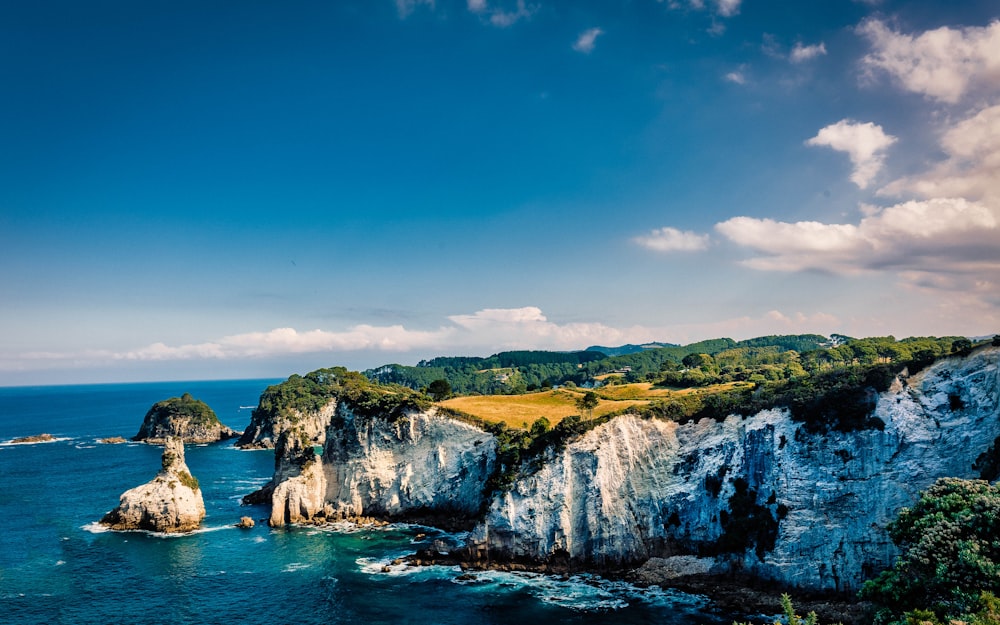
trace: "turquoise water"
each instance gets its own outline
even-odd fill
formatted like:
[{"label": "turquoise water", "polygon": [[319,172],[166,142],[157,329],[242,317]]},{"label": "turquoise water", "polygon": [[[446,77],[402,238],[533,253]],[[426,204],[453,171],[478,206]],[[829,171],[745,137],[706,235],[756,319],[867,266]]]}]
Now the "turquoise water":
[{"label": "turquoise water", "polygon": [[[97,445],[96,438],[134,435],[151,403],[187,392],[209,404],[227,426],[244,429],[260,393],[272,380],[0,388],[0,622],[90,624],[131,623],[379,624],[572,623],[576,624],[727,623],[732,619],[713,611],[702,598],[582,576],[567,579],[494,572],[480,573],[474,581],[458,581],[459,570],[446,567],[409,568],[398,565],[383,573],[385,564],[436,539],[460,540],[433,529],[405,526],[366,530],[351,527],[270,529],[263,522],[248,531],[231,527],[244,514],[260,520],[269,514],[265,507],[243,507],[238,500],[267,481],[274,466],[271,451],[238,451],[228,443],[187,447],[186,462],[202,485],[207,514],[201,532],[170,537],[138,532],[107,532],[95,524],[125,490],[150,480],[159,468],[161,448],[139,444]],[[61,440],[45,444],[9,445],[11,438],[47,432]]]}]

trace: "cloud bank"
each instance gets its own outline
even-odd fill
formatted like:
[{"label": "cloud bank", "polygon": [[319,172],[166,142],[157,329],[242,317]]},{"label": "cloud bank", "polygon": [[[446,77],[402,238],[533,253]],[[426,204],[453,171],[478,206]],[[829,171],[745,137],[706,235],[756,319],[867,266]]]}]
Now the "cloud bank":
[{"label": "cloud bank", "polygon": [[822,312],[788,314],[773,310],[757,317],[747,316],[702,323],[676,324],[656,327],[636,326],[618,328],[598,322],[552,322],[536,306],[517,308],[496,308],[449,316],[446,323],[434,330],[417,330],[400,325],[378,326],[363,324],[341,331],[319,330],[300,331],[289,327],[232,335],[201,343],[171,346],[161,342],[128,351],[92,350],[77,352],[36,352],[0,355],[0,371],[12,372],[147,363],[258,360],[310,354],[329,354],[329,364],[334,365],[351,352],[387,353],[418,352],[440,355],[477,353],[482,355],[516,349],[577,350],[594,344],[615,345],[669,340],[682,343],[722,336],[745,338],[777,333],[829,332],[844,331],[836,317]]}]

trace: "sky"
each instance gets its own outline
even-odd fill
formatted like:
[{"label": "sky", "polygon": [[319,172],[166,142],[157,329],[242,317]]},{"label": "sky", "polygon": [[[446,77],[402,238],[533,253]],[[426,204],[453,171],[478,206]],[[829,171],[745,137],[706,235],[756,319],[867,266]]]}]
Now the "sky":
[{"label": "sky", "polygon": [[340,364],[357,369],[442,355],[487,355],[506,349],[581,349],[587,346],[795,333],[860,336],[991,335],[1000,331],[1000,6],[994,1],[579,0],[105,1],[38,1],[0,6],[0,385],[277,377]]}]

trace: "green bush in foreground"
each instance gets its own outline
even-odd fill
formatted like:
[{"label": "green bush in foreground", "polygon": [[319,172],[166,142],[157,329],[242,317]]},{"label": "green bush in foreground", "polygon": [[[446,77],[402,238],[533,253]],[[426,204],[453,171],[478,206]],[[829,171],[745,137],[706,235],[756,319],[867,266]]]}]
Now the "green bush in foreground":
[{"label": "green bush in foreground", "polygon": [[861,597],[882,606],[876,622],[912,625],[919,623],[997,623],[998,603],[994,593],[1000,592],[1000,489],[983,480],[966,480],[954,478],[942,478],[924,492],[914,508],[904,508],[887,529],[901,551],[893,567],[863,585]]}]

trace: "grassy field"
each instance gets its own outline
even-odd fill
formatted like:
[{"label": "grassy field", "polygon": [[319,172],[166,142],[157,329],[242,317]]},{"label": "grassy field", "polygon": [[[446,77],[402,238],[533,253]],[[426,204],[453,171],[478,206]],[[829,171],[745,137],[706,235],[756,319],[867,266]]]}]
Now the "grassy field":
[{"label": "grassy field", "polygon": [[[584,391],[564,389],[521,395],[475,395],[467,397],[457,397],[440,402],[439,405],[458,410],[492,422],[503,422],[509,426],[518,428],[529,427],[540,417],[548,419],[550,424],[554,425],[570,415],[580,414],[580,409],[576,407],[576,400],[583,396]],[[649,400],[612,401],[603,398],[593,412],[595,417],[631,406],[649,404]]]},{"label": "grassy field", "polygon": [[[500,395],[459,397],[439,402],[439,405],[459,410],[491,422],[503,422],[509,426],[518,428],[529,427],[537,419],[544,416],[553,426],[567,416],[581,414],[581,410],[576,405],[577,399],[581,397],[585,391],[581,390],[561,389],[520,395]],[[637,399],[616,401],[602,398],[593,412],[593,416],[598,416],[631,406],[648,404],[649,400]]]},{"label": "grassy field", "polygon": [[[499,395],[458,397],[439,402],[438,405],[458,410],[491,422],[503,422],[509,427],[526,428],[543,415],[553,426],[567,416],[582,414],[576,403],[588,389],[561,389],[518,395]],[[593,391],[599,396],[599,403],[590,416],[599,416],[633,406],[646,405],[653,401],[662,400],[692,394],[710,394],[731,388],[741,383],[729,383],[710,386],[698,389],[685,389],[673,390],[653,387],[652,383],[633,383],[602,387]]]}]

